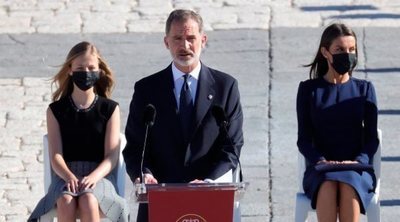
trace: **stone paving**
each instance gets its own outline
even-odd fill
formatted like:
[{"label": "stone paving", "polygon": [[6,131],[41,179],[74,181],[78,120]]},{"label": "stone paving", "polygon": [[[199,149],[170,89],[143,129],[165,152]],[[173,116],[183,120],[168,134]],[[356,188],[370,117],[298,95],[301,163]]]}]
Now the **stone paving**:
[{"label": "stone paving", "polygon": [[0,160],[1,164],[0,171],[0,203],[1,207],[0,214],[0,221],[22,221],[26,216],[33,205],[43,194],[43,174],[41,139],[46,130],[44,116],[39,114],[44,114],[50,91],[47,83],[39,78],[31,78],[27,77],[22,79],[0,79],[0,99],[1,103],[0,110],[1,119],[0,128]]},{"label": "stone paving", "polygon": [[246,28],[257,29],[268,29],[272,27],[316,27],[323,26],[337,20],[344,21],[350,25],[355,26],[397,26],[397,20],[400,16],[400,4],[398,0],[275,0],[182,0],[89,0],[83,1],[69,0],[0,0],[0,33],[117,33],[140,32],[162,32],[164,28],[164,23],[170,11],[175,8],[193,8],[204,16],[206,30],[242,29]]},{"label": "stone paving", "polygon": [[383,171],[382,197],[383,203],[383,221],[395,221],[400,215],[399,176],[389,169],[399,170],[398,134],[400,130],[394,127],[400,123],[398,116],[400,108],[397,94],[399,66],[398,46],[391,50],[398,38],[400,23],[400,0],[232,0],[138,0],[134,1],[124,0],[0,0],[0,204],[0,221],[24,221],[43,194],[43,166],[42,137],[46,132],[45,111],[50,101],[50,79],[57,68],[52,67],[62,62],[69,48],[79,40],[88,39],[95,42],[104,53],[111,66],[118,74],[114,97],[120,102],[124,127],[134,81],[162,68],[170,61],[168,52],[163,49],[162,38],[165,20],[169,12],[175,8],[194,8],[203,16],[210,40],[203,57],[206,64],[233,74],[238,78],[244,107],[246,145],[241,156],[246,178],[251,184],[243,202],[243,221],[293,221],[296,166],[296,159],[289,156],[295,152],[296,123],[293,111],[297,82],[308,76],[292,74],[307,72],[298,65],[306,63],[313,55],[322,27],[334,21],[341,21],[358,28],[359,40],[362,46],[359,77],[371,79],[376,85],[381,110],[380,125],[384,132]]}]

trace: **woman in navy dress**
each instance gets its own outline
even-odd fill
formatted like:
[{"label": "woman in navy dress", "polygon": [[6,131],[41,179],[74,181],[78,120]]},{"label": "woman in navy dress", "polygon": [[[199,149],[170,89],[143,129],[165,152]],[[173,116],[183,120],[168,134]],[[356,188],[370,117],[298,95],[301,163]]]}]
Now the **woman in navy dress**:
[{"label": "woman in navy dress", "polygon": [[[311,200],[312,209],[316,209],[318,220],[323,222],[336,221],[359,221],[360,213],[364,213],[373,196],[376,182],[374,173],[370,166],[379,142],[377,136],[377,105],[374,87],[371,82],[352,77],[352,71],[356,65],[358,56],[356,35],[350,28],[343,24],[332,24],[325,29],[322,36],[315,60],[310,65],[310,79],[300,83],[297,96],[298,140],[297,143],[299,150],[304,156],[307,162],[303,183],[305,193]],[[318,169],[322,166],[326,169]]]}]

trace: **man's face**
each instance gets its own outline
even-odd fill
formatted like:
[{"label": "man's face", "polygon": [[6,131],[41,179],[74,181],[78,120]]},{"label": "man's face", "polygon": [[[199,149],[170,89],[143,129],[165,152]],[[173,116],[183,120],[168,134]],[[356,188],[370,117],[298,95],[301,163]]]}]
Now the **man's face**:
[{"label": "man's face", "polygon": [[198,23],[191,19],[186,20],[188,21],[180,22],[174,22],[171,24],[171,28],[168,34],[164,38],[164,42],[166,46],[170,51],[174,62],[178,69],[184,72],[189,72],[195,68],[198,64],[202,48],[205,46],[207,38],[205,34],[199,32],[199,28]]}]

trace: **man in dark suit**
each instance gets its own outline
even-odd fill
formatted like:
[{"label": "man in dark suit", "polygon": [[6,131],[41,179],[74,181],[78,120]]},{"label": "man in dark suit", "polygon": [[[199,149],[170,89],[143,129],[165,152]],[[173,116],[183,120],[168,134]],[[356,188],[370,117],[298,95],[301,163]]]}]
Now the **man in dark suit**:
[{"label": "man in dark suit", "polygon": [[[243,144],[242,122],[243,118],[237,81],[227,74],[210,68],[200,62],[200,54],[207,41],[207,37],[203,32],[203,24],[201,16],[190,10],[175,10],[170,14],[166,24],[166,35],[163,40],[174,61],[164,70],[142,79],[135,84],[135,90],[130,106],[130,111],[125,131],[127,144],[123,152],[128,174],[134,183],[140,182],[141,170],[141,161],[146,127],[143,121],[143,114],[147,105],[151,104],[155,107],[157,114],[153,125],[150,131],[144,161],[143,170],[145,183],[170,183],[211,182],[237,167],[240,151]],[[221,107],[226,116],[227,122],[227,135],[220,128],[212,111],[215,106]],[[146,221],[147,213],[141,205],[139,209],[138,221]]]}]

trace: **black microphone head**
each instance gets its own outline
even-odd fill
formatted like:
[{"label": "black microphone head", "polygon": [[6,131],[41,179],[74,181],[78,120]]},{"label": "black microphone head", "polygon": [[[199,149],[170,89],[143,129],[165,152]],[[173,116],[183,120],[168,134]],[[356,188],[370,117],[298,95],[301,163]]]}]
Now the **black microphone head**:
[{"label": "black microphone head", "polygon": [[214,105],[212,108],[212,113],[214,117],[216,120],[218,126],[222,126],[222,124],[227,124],[228,122],[227,118],[226,117],[225,113],[222,107],[217,105]]},{"label": "black microphone head", "polygon": [[156,110],[154,106],[152,104],[148,104],[145,108],[144,115],[144,121],[145,125],[150,126],[152,126],[154,123],[156,114]]}]

